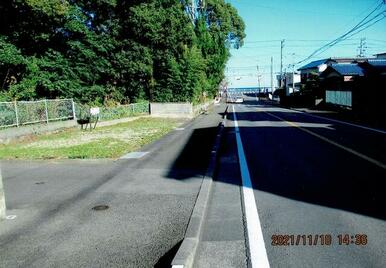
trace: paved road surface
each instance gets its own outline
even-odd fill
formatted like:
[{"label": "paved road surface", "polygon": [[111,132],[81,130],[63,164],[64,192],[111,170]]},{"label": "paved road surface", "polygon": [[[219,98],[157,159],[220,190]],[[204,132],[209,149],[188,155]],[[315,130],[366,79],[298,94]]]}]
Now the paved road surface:
[{"label": "paved road surface", "polygon": [[[253,220],[245,219],[247,224],[245,232],[262,229],[267,258],[271,267],[386,267],[386,198],[384,184],[386,177],[386,135],[381,133],[309,116],[310,115],[273,106],[253,98],[248,98],[244,104],[231,105],[235,112],[228,115],[227,131],[234,135],[236,117],[247,167],[252,183],[254,201],[257,208],[260,227],[252,224]],[[277,241],[272,239],[272,235],[294,235],[294,242],[288,241],[289,245],[274,245]],[[322,246],[320,237],[314,246],[315,235],[332,235],[332,244]],[[355,234],[365,234],[367,238],[367,245],[355,245]],[[240,173],[231,180],[226,183],[240,189]],[[338,235],[349,235],[349,245],[339,245]],[[303,245],[304,236],[312,235],[312,245]],[[258,241],[247,241],[246,257],[250,250]],[[237,155],[240,148],[233,146],[233,156]],[[250,251],[249,260],[253,259],[254,252]],[[227,224],[227,230],[233,229],[232,224]],[[263,264],[263,259],[259,258],[256,263]],[[219,172],[219,181],[225,177]],[[221,202],[227,202],[225,197]],[[228,268],[233,266],[228,262]],[[297,245],[298,234],[300,239]]]},{"label": "paved road surface", "polygon": [[[2,167],[8,211],[7,215],[16,215],[16,219],[0,222],[0,267],[151,267],[155,265],[161,267],[170,262],[182,239],[200,187],[218,124],[221,118],[220,112],[224,112],[224,107],[216,106],[213,113],[201,116],[181,129],[173,131],[162,139],[142,149],[150,153],[140,159],[112,161],[105,160],[97,161],[31,161],[27,162],[13,161],[2,162]],[[92,211],[93,206],[107,204],[110,209],[103,211]]]},{"label": "paved road surface", "polygon": [[[384,184],[386,177],[386,134],[341,123],[270,105],[251,97],[244,104],[230,105],[218,167],[194,267],[248,267],[252,263],[256,267],[302,267],[386,267],[386,198]],[[140,160],[89,162],[76,161],[52,162],[6,162],[3,169],[9,214],[15,214],[18,218],[0,223],[0,267],[149,267],[155,265],[161,267],[168,264],[183,237],[205,169],[219,119],[224,107],[220,106],[214,113],[199,118],[182,130],[175,131],[144,149],[151,152]],[[105,203],[111,207],[105,211],[91,211],[92,206]],[[288,237],[288,244],[283,245],[280,235]],[[340,246],[338,235],[348,236]],[[321,245],[323,236],[326,244],[331,234],[331,245]],[[355,245],[356,235],[360,235],[360,242],[366,245]]]}]

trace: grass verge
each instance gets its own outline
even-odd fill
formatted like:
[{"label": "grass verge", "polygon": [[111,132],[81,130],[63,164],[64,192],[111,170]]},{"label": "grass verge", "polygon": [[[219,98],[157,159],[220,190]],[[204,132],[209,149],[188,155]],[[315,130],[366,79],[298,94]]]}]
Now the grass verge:
[{"label": "grass verge", "polygon": [[98,158],[117,158],[127,153],[138,149],[146,144],[158,139],[167,133],[175,127],[183,123],[184,119],[156,118],[141,118],[136,120],[111,126],[99,127],[91,131],[82,131],[78,128],[68,129],[57,133],[29,136],[6,145],[0,145],[0,159],[61,159],[65,158],[80,159],[89,158],[93,159]]}]

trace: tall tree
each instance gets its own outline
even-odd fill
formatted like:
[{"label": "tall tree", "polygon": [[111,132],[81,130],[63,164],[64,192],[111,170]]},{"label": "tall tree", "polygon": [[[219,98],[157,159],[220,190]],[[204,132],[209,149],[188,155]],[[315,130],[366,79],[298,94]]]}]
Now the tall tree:
[{"label": "tall tree", "polygon": [[224,70],[231,46],[237,48],[243,44],[244,35],[244,24],[234,8],[222,0],[208,0],[206,8],[200,13],[198,21],[192,24],[186,12],[183,1],[175,0],[25,0],[7,0],[0,3],[0,45],[0,98],[4,100],[67,97],[71,97],[83,102],[117,102],[122,103],[142,100],[163,101],[199,101],[203,94],[215,95],[218,85],[224,77]]}]

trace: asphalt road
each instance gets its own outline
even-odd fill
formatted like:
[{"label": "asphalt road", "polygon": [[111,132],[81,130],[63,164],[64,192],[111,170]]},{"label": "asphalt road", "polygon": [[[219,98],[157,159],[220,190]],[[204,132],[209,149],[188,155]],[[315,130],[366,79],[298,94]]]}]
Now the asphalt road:
[{"label": "asphalt road", "polygon": [[[386,199],[384,182],[386,178],[386,134],[313,117],[306,114],[270,105],[249,96],[243,104],[231,105],[227,125],[227,133],[235,133],[235,124],[236,118],[243,147],[246,163],[252,184],[253,194],[261,226],[248,224],[248,218],[244,219],[247,223],[245,234],[248,230],[261,229],[267,257],[271,267],[386,267]],[[240,173],[225,183],[240,189]],[[322,236],[327,237],[331,234],[331,245],[322,245]],[[248,241],[246,257],[256,241]],[[240,148],[233,146],[233,156],[237,155]],[[250,255],[249,262],[254,258]],[[229,224],[228,229],[234,228]],[[340,242],[338,235],[342,235]]]},{"label": "asphalt road", "polygon": [[[224,110],[224,106],[215,106],[214,111],[207,115],[202,115],[152,144],[140,150],[149,153],[140,159],[108,160],[93,160],[2,161],[2,167],[7,207],[7,215],[13,215],[17,217],[0,222],[0,267],[166,267],[171,261],[184,235],[205,172],[221,114]],[[110,206],[107,210],[94,211],[93,206],[104,205]]]},{"label": "asphalt road", "polygon": [[[230,105],[215,178],[195,262],[195,267],[264,267],[267,262],[272,267],[386,267],[386,199],[384,183],[386,176],[386,133],[357,127],[274,106],[249,96],[243,104]],[[14,161],[2,163],[8,213],[17,217],[0,223],[0,267],[167,267],[182,241],[207,165],[217,126],[225,107],[221,105],[208,115],[204,115],[141,150],[148,152],[143,158],[112,161],[48,161],[26,162]],[[95,205],[108,205],[109,209],[101,211],[91,210]]]},{"label": "asphalt road", "polygon": [[246,245],[245,224],[243,213],[243,207],[242,198],[240,190],[241,181],[237,156],[235,153],[237,150],[234,132],[228,128],[223,135],[222,145],[219,154],[218,167],[212,187],[212,193],[208,203],[208,208],[207,215],[204,222],[203,229],[195,260],[194,267],[220,267],[222,268],[247,267],[248,263],[247,258],[248,253]]}]

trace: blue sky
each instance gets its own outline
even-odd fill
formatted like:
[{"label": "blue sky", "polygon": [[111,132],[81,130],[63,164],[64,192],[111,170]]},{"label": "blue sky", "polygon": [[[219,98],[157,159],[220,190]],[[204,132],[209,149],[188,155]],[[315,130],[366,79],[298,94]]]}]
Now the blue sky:
[{"label": "blue sky", "polygon": [[[257,86],[257,65],[259,65],[259,73],[261,77],[261,86],[270,86],[270,57],[274,56],[274,75],[280,71],[280,39],[286,39],[283,54],[283,69],[292,70],[288,65],[300,61],[310,55],[313,51],[351,29],[377,6],[382,0],[255,0],[225,0],[236,7],[246,26],[246,37],[244,46],[238,50],[234,49],[230,50],[232,55],[228,63],[226,72],[230,87],[242,87]],[[316,57],[304,62],[305,64],[313,60],[331,57],[352,57],[357,55],[361,37],[366,39],[366,56],[371,56],[376,53],[386,52],[386,18],[349,39],[342,42]],[[386,4],[381,9],[374,14],[386,9]]]}]

